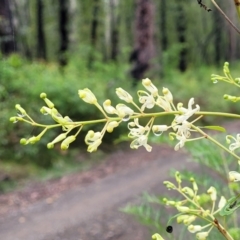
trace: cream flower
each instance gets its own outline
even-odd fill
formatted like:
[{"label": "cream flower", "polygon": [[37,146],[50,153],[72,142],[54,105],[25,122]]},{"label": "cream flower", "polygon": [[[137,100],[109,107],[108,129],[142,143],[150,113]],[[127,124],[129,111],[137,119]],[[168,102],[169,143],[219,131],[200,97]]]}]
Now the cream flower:
[{"label": "cream flower", "polygon": [[142,80],[142,85],[150,92],[153,97],[156,97],[158,94],[158,90],[155,86],[151,81],[151,80],[147,78]]},{"label": "cream flower", "polygon": [[139,102],[142,103],[141,110],[142,111],[144,111],[145,107],[146,108],[150,109],[154,107],[155,103],[155,99],[154,99],[153,95],[148,94],[147,92],[143,91],[139,90],[141,91],[138,91],[137,93],[139,97]]},{"label": "cream flower", "polygon": [[219,209],[221,209],[226,205],[227,201],[225,197],[223,196],[221,196],[218,206]]},{"label": "cream flower", "polygon": [[92,91],[87,88],[86,88],[82,90],[80,90],[78,91],[79,97],[84,101],[90,104],[96,104],[97,102],[97,100],[95,96],[92,92]]},{"label": "cream flower", "polygon": [[240,147],[240,134],[237,134],[235,139],[232,135],[231,137],[235,142],[229,145],[229,150],[232,151],[233,151]]},{"label": "cream flower", "polygon": [[131,103],[133,100],[132,96],[127,92],[123,89],[121,88],[117,88],[116,91],[117,96],[122,100],[123,100],[128,103]]},{"label": "cream flower", "polygon": [[198,105],[196,105],[196,108],[192,108],[192,107],[194,103],[194,98],[191,98],[188,103],[188,107],[187,109],[183,107],[181,103],[179,103],[177,107],[178,109],[182,114],[183,115],[178,115],[176,116],[174,121],[179,124],[183,122],[184,121],[185,121],[197,112],[200,111],[200,106]]},{"label": "cream flower", "polygon": [[217,193],[216,189],[212,186],[207,190],[207,192],[210,196],[212,201],[215,202],[217,198]]},{"label": "cream flower", "polygon": [[104,101],[103,106],[104,110],[109,114],[117,114],[117,110],[112,106],[111,105],[111,101],[108,99]]},{"label": "cream flower", "polygon": [[130,116],[134,114],[134,111],[130,108],[123,104],[118,104],[116,107],[117,113],[119,117],[123,118],[127,116]]},{"label": "cream flower", "polygon": [[178,139],[179,141],[175,147],[174,148],[175,152],[176,151],[183,147],[185,143],[187,140],[185,136],[183,135],[177,135],[176,137],[177,141]]},{"label": "cream flower", "polygon": [[230,171],[229,174],[229,181],[232,182],[236,182],[240,181],[240,173],[239,173],[235,171]]},{"label": "cream flower", "polygon": [[198,225],[189,225],[188,227],[188,231],[192,233],[194,233],[202,230],[202,226]]},{"label": "cream flower", "polygon": [[196,234],[196,238],[199,240],[206,240],[209,234],[208,232],[200,232]]},{"label": "cream flower", "polygon": [[130,147],[133,149],[137,149],[141,146],[144,146],[147,151],[150,152],[151,152],[152,148],[151,146],[147,144],[147,141],[148,139],[146,135],[142,135],[140,136],[131,142]]},{"label": "cream flower", "polygon": [[145,132],[149,130],[149,128],[150,127],[146,126],[145,127],[140,125],[139,122],[138,118],[136,118],[135,117],[134,122],[129,122],[128,124],[128,128],[130,131],[131,132],[127,135],[131,138],[139,137],[145,134]]}]

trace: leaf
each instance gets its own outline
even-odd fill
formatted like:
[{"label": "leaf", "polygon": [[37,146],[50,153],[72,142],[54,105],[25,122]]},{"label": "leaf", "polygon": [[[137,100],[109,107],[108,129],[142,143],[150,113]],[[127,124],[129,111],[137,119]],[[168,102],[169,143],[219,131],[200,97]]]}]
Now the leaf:
[{"label": "leaf", "polygon": [[204,128],[218,131],[222,132],[226,132],[226,129],[224,127],[218,126],[205,126],[200,128]]}]

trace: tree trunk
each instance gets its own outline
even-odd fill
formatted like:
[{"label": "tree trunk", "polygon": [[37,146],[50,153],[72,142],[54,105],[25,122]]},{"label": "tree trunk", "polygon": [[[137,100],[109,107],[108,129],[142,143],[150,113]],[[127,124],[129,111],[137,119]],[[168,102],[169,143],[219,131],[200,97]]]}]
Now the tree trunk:
[{"label": "tree trunk", "polygon": [[90,38],[91,48],[91,49],[88,62],[88,68],[91,70],[94,59],[94,52],[96,49],[97,37],[98,23],[99,5],[99,0],[94,0],[94,2],[92,12],[91,32]]},{"label": "tree trunk", "polygon": [[133,67],[131,71],[132,78],[136,80],[139,80],[143,78],[146,71],[150,69],[151,65],[150,61],[153,59],[154,55],[154,6],[152,0],[137,0],[137,4],[135,22],[135,44],[134,49],[130,57],[130,62],[133,62]]},{"label": "tree trunk", "polygon": [[44,5],[43,4],[43,0],[37,0],[37,57],[41,59],[46,59],[46,48],[45,35],[44,31],[43,16]]},{"label": "tree trunk", "polygon": [[1,0],[0,3],[0,44],[1,52],[4,54],[9,54],[15,51],[16,51],[16,44],[14,36],[14,31],[12,18],[12,14],[10,8],[10,4],[9,0]]},{"label": "tree trunk", "polygon": [[160,21],[160,28],[161,26],[160,32],[161,36],[160,34],[161,42],[161,47],[163,51],[166,51],[168,47],[167,28],[167,24],[166,15],[167,9],[166,4],[166,0],[161,0],[160,12],[160,16],[161,20]]},{"label": "tree trunk", "polygon": [[178,37],[178,40],[181,46],[181,49],[179,55],[179,62],[178,67],[181,72],[182,72],[186,71],[187,67],[187,55],[186,38],[186,19],[183,6],[183,2],[182,0],[177,3],[177,10],[176,17],[177,15],[176,22],[176,29]]},{"label": "tree trunk", "polygon": [[118,47],[119,43],[119,31],[120,17],[117,10],[118,4],[118,0],[110,0],[111,12],[111,59],[115,61],[117,60],[117,56],[119,51]]},{"label": "tree trunk", "polygon": [[66,53],[67,53],[69,40],[68,35],[68,0],[60,0],[59,3],[59,29],[60,39],[59,58],[58,57],[60,66],[64,66],[67,64],[67,60]]}]

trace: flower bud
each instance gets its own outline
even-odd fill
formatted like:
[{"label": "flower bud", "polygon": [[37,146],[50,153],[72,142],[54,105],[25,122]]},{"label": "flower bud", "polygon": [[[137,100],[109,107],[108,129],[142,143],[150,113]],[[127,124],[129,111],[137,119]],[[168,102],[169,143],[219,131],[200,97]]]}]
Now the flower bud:
[{"label": "flower bud", "polygon": [[164,88],[164,86],[162,92],[164,96],[164,97],[168,102],[172,102],[173,101],[173,97],[171,93],[168,88]]},{"label": "flower bud", "polygon": [[152,239],[155,240],[165,240],[158,234],[154,234],[153,236],[152,234]]},{"label": "flower bud", "polygon": [[116,107],[117,113],[119,117],[124,118],[124,117],[133,115],[134,111],[130,108],[123,104],[118,104]]},{"label": "flower bud", "polygon": [[176,170],[175,175],[176,180],[180,185],[182,181],[181,180],[181,176],[179,172],[177,171]]},{"label": "flower bud", "polygon": [[194,197],[194,192],[191,188],[187,187],[185,187],[180,190],[185,193],[191,197]]},{"label": "flower bud", "polygon": [[188,227],[188,231],[192,233],[194,233],[202,230],[202,226],[198,225],[189,225]]},{"label": "flower bud", "polygon": [[208,236],[209,233],[207,232],[200,232],[196,234],[196,238],[199,240],[206,240]]},{"label": "flower bud", "polygon": [[61,144],[61,149],[64,150],[68,149],[70,143],[71,143],[76,140],[76,138],[73,134],[72,136],[68,136]]},{"label": "flower bud", "polygon": [[189,225],[190,224],[194,221],[195,221],[197,217],[194,215],[190,215],[192,216],[188,216],[188,218],[184,219],[183,222],[185,225]]},{"label": "flower bud", "polygon": [[16,104],[15,107],[19,112],[21,114],[17,114],[21,117],[24,117],[26,115],[26,111],[19,105],[21,104]]},{"label": "flower bud", "polygon": [[185,206],[176,206],[176,207],[179,212],[188,213],[190,210],[190,208]]},{"label": "flower bud", "polygon": [[218,206],[219,209],[221,209],[226,205],[227,201],[224,196],[221,196]]},{"label": "flower bud", "polygon": [[164,181],[163,184],[169,189],[176,189],[176,186],[172,183],[168,181]]},{"label": "flower bud", "polygon": [[109,114],[117,114],[117,110],[112,106],[111,105],[111,101],[108,99],[104,101],[103,106],[104,110]]},{"label": "flower bud", "polygon": [[212,201],[215,202],[217,197],[217,193],[215,188],[212,186],[208,189],[207,193],[210,195]]},{"label": "flower bud", "polygon": [[151,93],[153,97],[156,97],[158,94],[158,90],[155,86],[151,81],[151,80],[147,78],[142,80],[142,85]]},{"label": "flower bud", "polygon": [[191,180],[193,187],[193,189],[196,193],[198,191],[198,187],[196,182],[194,178],[190,178],[190,182]]},{"label": "flower bud", "polygon": [[183,222],[184,220],[189,218],[189,215],[183,214],[177,217],[177,223],[179,223],[179,224]]},{"label": "flower bud", "polygon": [[117,88],[116,91],[117,96],[122,100],[123,100],[128,103],[131,103],[133,100],[132,96],[127,92],[123,89],[121,88]]},{"label": "flower bud", "polygon": [[115,127],[116,127],[120,124],[116,121],[114,121],[110,122],[107,126],[107,132],[111,133]]},{"label": "flower bud", "polygon": [[29,144],[28,143],[27,139],[25,138],[23,138],[20,140],[20,144],[25,145]]},{"label": "flower bud", "polygon": [[97,100],[95,96],[92,92],[92,91],[87,88],[86,88],[82,90],[80,90],[78,91],[79,97],[84,101],[90,104],[96,104],[97,102]]}]

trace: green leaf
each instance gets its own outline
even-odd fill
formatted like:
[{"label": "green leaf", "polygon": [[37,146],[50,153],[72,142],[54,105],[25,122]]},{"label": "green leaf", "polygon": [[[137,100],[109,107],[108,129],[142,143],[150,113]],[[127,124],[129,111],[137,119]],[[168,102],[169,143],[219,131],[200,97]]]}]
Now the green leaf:
[{"label": "green leaf", "polygon": [[240,195],[236,195],[238,196],[235,196],[229,199],[226,204],[221,210],[219,214],[222,216],[230,215],[237,210],[240,206],[240,202],[238,202]]},{"label": "green leaf", "polygon": [[226,129],[224,127],[218,126],[205,126],[200,128],[204,128],[218,131],[222,132],[226,132]]}]

